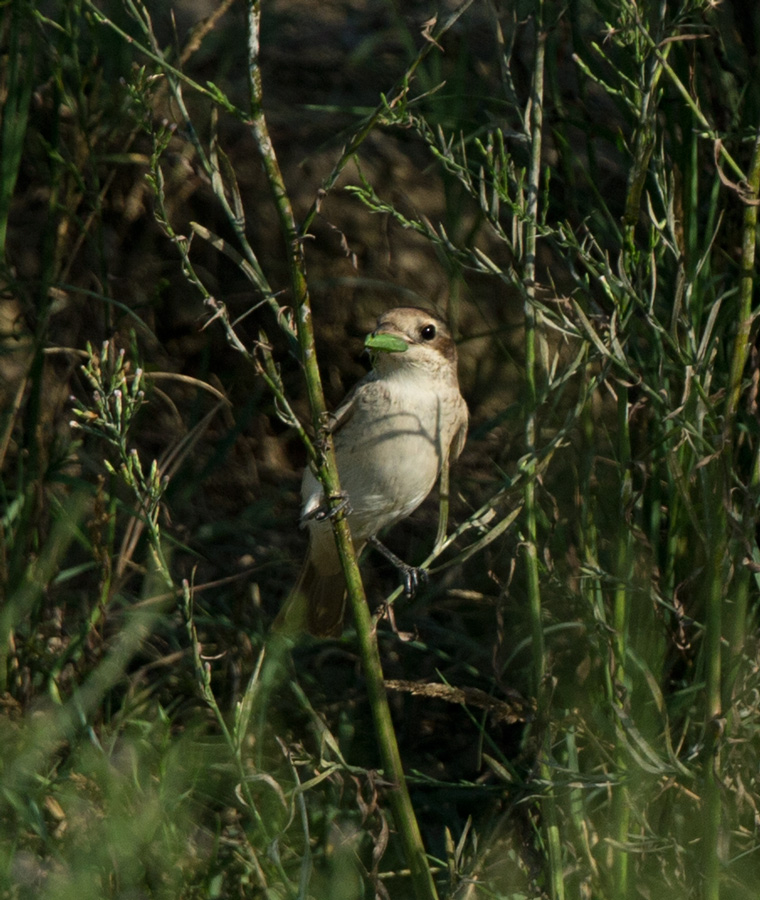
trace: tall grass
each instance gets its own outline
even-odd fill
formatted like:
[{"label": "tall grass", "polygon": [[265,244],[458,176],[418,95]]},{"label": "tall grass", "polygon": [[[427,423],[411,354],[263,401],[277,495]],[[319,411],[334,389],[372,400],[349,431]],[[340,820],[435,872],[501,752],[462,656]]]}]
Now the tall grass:
[{"label": "tall grass", "polygon": [[[399,80],[373,86],[378,104],[332,142],[320,189],[304,195],[270,121],[265,55],[288,33],[274,12],[250,3],[248,45],[221,12],[180,45],[171,19],[138,3],[107,5],[66,0],[62,17],[19,3],[6,16],[0,200],[4,302],[21,324],[1,339],[10,388],[3,412],[0,818],[0,881],[7,896],[498,897],[754,897],[757,881],[757,549],[758,447],[755,259],[760,171],[760,110],[751,89],[758,67],[734,18],[757,19],[732,4],[529,0],[499,11],[472,3],[426,23],[391,16]],[[283,462],[299,443],[337,499],[339,476],[321,430],[329,368],[321,352],[319,310],[340,311],[314,291],[312,246],[323,222],[350,248],[354,215],[393,246],[407,245],[445,272],[446,304],[461,333],[462,379],[474,417],[467,452],[451,479],[452,526],[430,529],[432,587],[403,617],[401,636],[371,618],[345,524],[337,525],[352,582],[356,626],[339,642],[287,647],[267,639],[267,623],[287,585],[296,489]],[[145,245],[202,313],[203,362],[177,365],[162,343],[171,288],[114,293],[114,221],[128,191],[151,204],[157,228]],[[265,448],[278,448],[249,508],[214,517],[214,481],[234,470],[234,449],[253,419],[263,422],[245,465],[264,467]],[[380,177],[377,160],[392,147],[437,192],[429,210]],[[43,196],[37,272],[18,267],[25,199]],[[248,71],[248,101],[233,80],[193,66],[193,55],[215,45]],[[116,98],[95,74],[106,52],[124,80]],[[204,199],[188,215],[178,198],[190,183]],[[265,181],[250,180],[246,154],[258,151]],[[232,567],[238,557],[254,561],[242,578]]]}]

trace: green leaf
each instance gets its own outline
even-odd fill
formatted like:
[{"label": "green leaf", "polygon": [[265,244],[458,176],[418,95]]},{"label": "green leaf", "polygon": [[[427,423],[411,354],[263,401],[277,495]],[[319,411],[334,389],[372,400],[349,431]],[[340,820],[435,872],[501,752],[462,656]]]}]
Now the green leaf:
[{"label": "green leaf", "polygon": [[386,352],[405,352],[408,348],[408,343],[401,338],[395,335],[386,333],[381,333],[377,334],[369,334],[365,340],[365,347],[374,350]]}]

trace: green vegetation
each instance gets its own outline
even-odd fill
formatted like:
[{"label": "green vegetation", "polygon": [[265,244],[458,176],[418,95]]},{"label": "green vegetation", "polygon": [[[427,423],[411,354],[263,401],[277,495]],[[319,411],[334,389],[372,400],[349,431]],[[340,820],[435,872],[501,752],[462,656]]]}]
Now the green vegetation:
[{"label": "green vegetation", "polygon": [[[382,2],[178,4],[115,0],[12,0],[3,7],[0,161],[0,894],[3,898],[504,898],[754,898],[760,877],[757,503],[760,495],[755,256],[760,175],[760,11],[734,0],[465,3],[432,16],[427,5]],[[297,529],[299,469],[310,460],[339,508],[339,481],[323,416],[356,377],[363,338],[379,311],[400,304],[435,305],[448,316],[460,345],[460,378],[471,412],[471,435],[445,491],[387,537],[391,547],[431,571],[430,586],[409,602],[384,564],[369,554],[359,570],[341,510],[335,530],[348,576],[354,623],[340,640],[287,645],[268,631],[305,549]],[[379,612],[393,601],[397,630]]]}]

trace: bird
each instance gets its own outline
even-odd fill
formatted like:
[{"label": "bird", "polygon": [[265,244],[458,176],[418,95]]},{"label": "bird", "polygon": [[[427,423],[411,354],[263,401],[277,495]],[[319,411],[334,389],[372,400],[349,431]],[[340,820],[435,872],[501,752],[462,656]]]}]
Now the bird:
[{"label": "bird", "polygon": [[[358,554],[369,541],[382,550],[376,535],[410,515],[431,492],[444,466],[461,454],[467,434],[468,410],[458,385],[457,348],[445,321],[432,310],[416,307],[397,307],[382,313],[365,341],[373,367],[352,389],[330,417],[327,429],[333,437],[338,473],[353,541]],[[273,624],[276,631],[291,634],[307,632],[316,637],[339,637],[343,632],[346,601],[346,585],[321,484],[313,470],[307,466],[302,479],[301,526],[308,529],[308,550],[297,580]],[[415,570],[404,565],[407,594],[415,588]],[[399,559],[386,550],[386,555],[398,564]]]}]

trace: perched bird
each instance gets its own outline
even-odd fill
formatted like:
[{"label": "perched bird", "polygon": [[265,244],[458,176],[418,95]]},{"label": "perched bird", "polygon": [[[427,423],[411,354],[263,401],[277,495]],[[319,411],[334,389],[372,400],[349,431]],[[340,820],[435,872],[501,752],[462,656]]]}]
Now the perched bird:
[{"label": "perched bird", "polygon": [[[333,437],[340,484],[346,497],[349,525],[357,553],[383,529],[410,515],[427,497],[448,459],[458,457],[465,442],[469,414],[458,384],[456,346],[444,321],[430,310],[403,306],[383,313],[365,343],[372,357],[373,369],[357,383],[331,417],[329,429]],[[314,636],[338,636],[342,632],[346,597],[346,588],[321,485],[309,467],[303,475],[301,525],[309,530],[309,549],[296,584],[275,621],[275,629],[293,634],[307,629]]]}]

